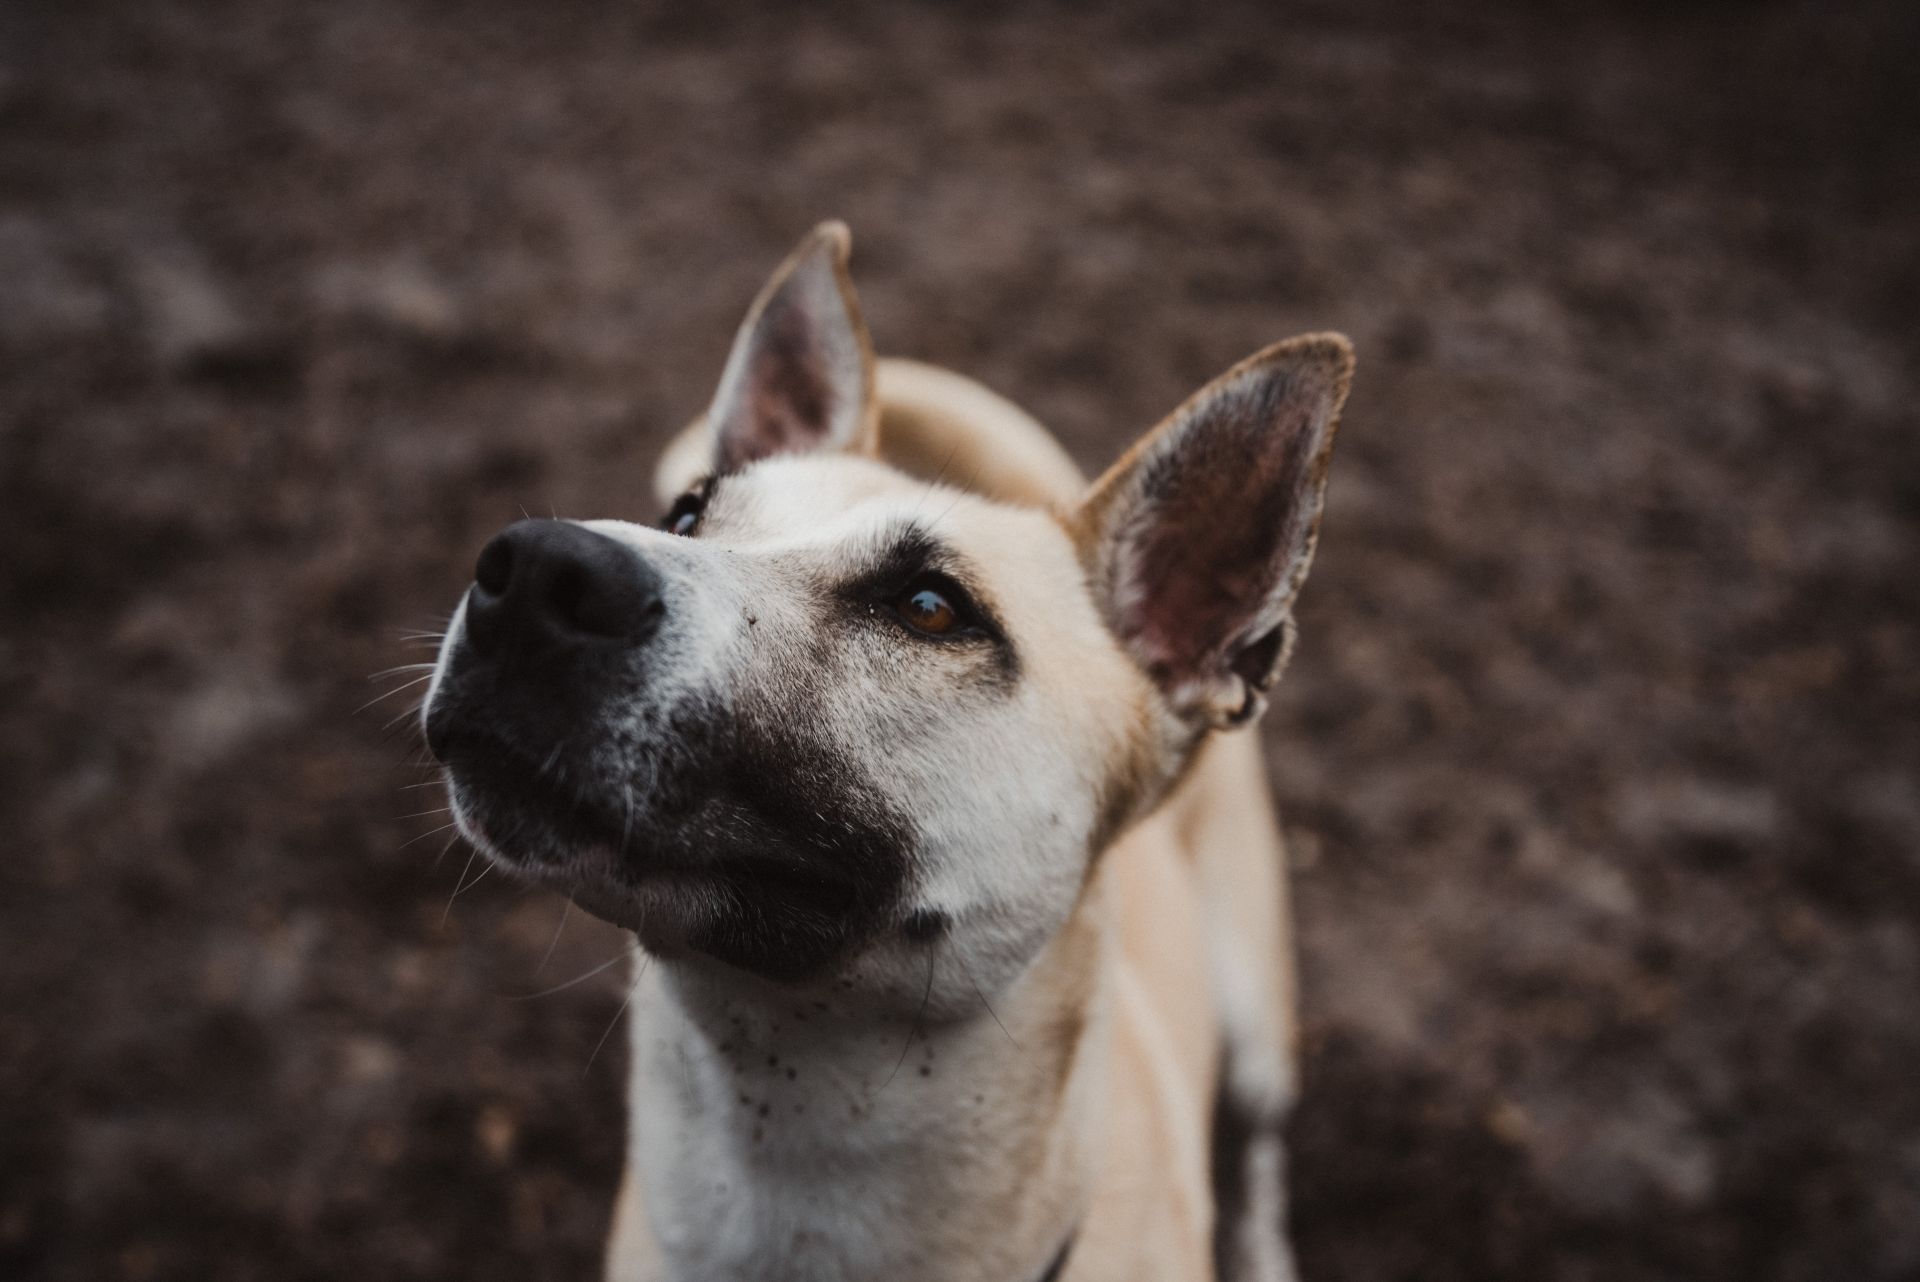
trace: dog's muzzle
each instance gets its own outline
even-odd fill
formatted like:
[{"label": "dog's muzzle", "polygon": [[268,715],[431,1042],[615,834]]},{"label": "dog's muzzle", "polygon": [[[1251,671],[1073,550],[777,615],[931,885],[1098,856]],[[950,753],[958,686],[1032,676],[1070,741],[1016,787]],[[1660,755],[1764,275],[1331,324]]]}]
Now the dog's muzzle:
[{"label": "dog's muzzle", "polygon": [[426,711],[428,746],[451,773],[459,814],[486,834],[500,852],[534,865],[551,864],[583,846],[620,844],[625,826],[621,810],[609,802],[608,773],[599,759],[608,701],[636,688],[667,613],[661,575],[638,551],[582,526],[558,520],[525,520],[508,527],[487,543],[478,558],[459,630],[450,641],[443,677]]},{"label": "dog's muzzle", "polygon": [[815,973],[883,927],[894,910],[915,838],[911,828],[805,718],[758,720],[710,699],[678,709],[665,668],[674,662],[669,593],[685,591],[632,547],[570,522],[531,520],[511,525],[485,546],[425,713],[427,743],[446,769],[455,819],[492,859],[635,932],[657,956],[694,950],[774,979]]}]

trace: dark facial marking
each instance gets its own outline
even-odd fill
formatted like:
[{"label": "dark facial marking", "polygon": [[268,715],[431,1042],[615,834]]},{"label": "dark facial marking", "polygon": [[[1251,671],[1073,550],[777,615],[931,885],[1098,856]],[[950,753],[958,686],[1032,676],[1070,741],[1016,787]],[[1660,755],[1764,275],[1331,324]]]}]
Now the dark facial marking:
[{"label": "dark facial marking", "polygon": [[[868,781],[857,762],[822,734],[816,705],[825,692],[789,682],[778,707],[752,709],[716,702],[678,708],[663,726],[609,724],[607,712],[622,707],[646,678],[644,656],[633,656],[628,667],[607,661],[504,674],[489,666],[458,665],[435,701],[428,735],[466,805],[496,845],[587,905],[646,936],[646,922],[622,920],[620,904],[651,876],[686,884],[686,946],[768,979],[793,982],[817,974],[896,923],[916,837],[912,824]],[[643,752],[653,770],[646,796],[630,807],[622,804]],[[582,852],[611,852],[581,863]]]},{"label": "dark facial marking", "polygon": [[672,755],[686,766],[664,789],[657,805],[667,841],[690,857],[716,861],[720,911],[692,938],[695,949],[771,980],[797,981],[816,973],[876,934],[895,908],[915,841],[911,826],[864,778],[856,763],[806,726],[803,707],[776,723],[732,709],[689,711],[675,718]]}]

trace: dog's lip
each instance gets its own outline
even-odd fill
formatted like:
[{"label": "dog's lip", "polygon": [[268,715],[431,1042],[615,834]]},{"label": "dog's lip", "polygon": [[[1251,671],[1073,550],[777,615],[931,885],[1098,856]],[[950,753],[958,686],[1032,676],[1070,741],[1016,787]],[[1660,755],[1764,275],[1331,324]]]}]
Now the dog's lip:
[{"label": "dog's lip", "polygon": [[[428,723],[429,746],[446,770],[456,793],[466,792],[489,806],[503,806],[537,819],[567,845],[608,845],[621,855],[618,825],[593,796],[549,778],[550,766],[503,734],[453,717],[432,717]],[[489,831],[484,815],[470,811],[467,817],[502,854],[511,858],[513,853]]]},{"label": "dog's lip", "polygon": [[[466,792],[483,804],[465,809],[464,819],[485,837],[491,855],[510,866],[569,893],[621,899],[649,888],[729,886],[749,883],[776,888],[783,900],[832,913],[854,896],[856,888],[835,869],[790,854],[732,853],[668,843],[637,844],[629,822],[615,816],[603,801],[553,781],[532,753],[498,731],[447,716],[430,724],[430,746],[449,774],[456,793]],[[568,855],[557,862],[529,858],[494,830],[530,818]],[[510,816],[508,825],[489,824],[488,809],[506,807]],[[596,909],[613,921],[614,914]]]}]

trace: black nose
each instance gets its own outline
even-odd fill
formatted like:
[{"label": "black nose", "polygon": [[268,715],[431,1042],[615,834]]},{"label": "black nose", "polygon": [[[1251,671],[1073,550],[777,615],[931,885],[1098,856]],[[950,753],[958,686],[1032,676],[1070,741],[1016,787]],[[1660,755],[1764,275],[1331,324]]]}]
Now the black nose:
[{"label": "black nose", "polygon": [[571,522],[555,520],[523,520],[508,527],[488,542],[479,555],[466,607],[465,626],[469,641],[482,655],[564,648],[631,646],[652,635],[664,611],[658,574],[629,547]]}]

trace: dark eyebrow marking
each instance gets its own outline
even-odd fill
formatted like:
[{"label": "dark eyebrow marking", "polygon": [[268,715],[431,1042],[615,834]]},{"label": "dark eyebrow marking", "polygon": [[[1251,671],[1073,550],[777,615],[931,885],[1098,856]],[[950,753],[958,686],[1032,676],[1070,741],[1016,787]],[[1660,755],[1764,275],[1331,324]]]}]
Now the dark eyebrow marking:
[{"label": "dark eyebrow marking", "polygon": [[853,583],[882,590],[902,587],[916,574],[930,570],[944,573],[958,580],[962,577],[954,570],[959,559],[951,547],[915,523],[903,523],[881,534],[867,563],[854,574]]}]

